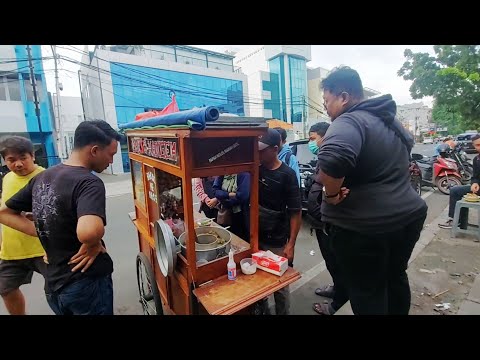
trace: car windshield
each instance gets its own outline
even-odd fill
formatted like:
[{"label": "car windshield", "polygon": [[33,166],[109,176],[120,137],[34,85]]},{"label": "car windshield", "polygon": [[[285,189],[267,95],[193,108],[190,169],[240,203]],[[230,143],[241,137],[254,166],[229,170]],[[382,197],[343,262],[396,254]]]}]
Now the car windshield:
[{"label": "car windshield", "polygon": [[312,160],[316,162],[316,156],[309,150],[308,143],[303,144],[299,143],[300,144],[296,144],[297,149],[296,154],[297,159],[300,165],[301,164],[309,164]]}]

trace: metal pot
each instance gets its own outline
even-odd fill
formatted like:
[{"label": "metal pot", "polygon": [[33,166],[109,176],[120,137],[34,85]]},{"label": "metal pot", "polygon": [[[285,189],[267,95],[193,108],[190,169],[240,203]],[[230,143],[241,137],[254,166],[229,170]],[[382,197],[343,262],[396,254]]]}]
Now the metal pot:
[{"label": "metal pot", "polygon": [[[197,234],[196,249],[196,261],[202,263],[209,262],[217,258],[228,255],[231,244],[231,233],[227,230],[223,228],[215,226],[204,226],[195,228],[196,236]],[[180,244],[182,255],[186,257],[186,250],[187,232],[184,232],[179,236],[178,241]]]}]

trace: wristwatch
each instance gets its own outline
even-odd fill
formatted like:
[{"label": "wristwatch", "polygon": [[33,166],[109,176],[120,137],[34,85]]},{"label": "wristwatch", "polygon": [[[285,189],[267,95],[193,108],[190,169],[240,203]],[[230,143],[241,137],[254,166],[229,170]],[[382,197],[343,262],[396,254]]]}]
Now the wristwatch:
[{"label": "wristwatch", "polygon": [[332,198],[337,197],[340,193],[340,192],[339,190],[336,194],[330,195],[329,196],[326,192],[326,189],[324,185],[322,190],[325,197],[326,198]]}]

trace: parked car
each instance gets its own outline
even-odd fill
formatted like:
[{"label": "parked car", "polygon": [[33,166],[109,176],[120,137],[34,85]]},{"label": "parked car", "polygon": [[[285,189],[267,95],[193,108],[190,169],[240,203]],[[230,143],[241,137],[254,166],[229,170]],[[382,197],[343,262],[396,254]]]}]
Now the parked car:
[{"label": "parked car", "polygon": [[424,137],[423,142],[423,144],[433,144],[434,142],[432,137]]},{"label": "parked car", "polygon": [[292,152],[296,157],[299,163],[300,178],[301,182],[300,186],[302,197],[302,207],[303,211],[307,211],[307,205],[308,195],[310,188],[313,183],[311,176],[314,174],[317,160],[317,158],[309,149],[308,145],[309,139],[301,139],[289,143],[292,149]]},{"label": "parked car", "polygon": [[455,142],[456,140],[457,145],[461,145],[463,150],[467,153],[475,153],[476,151],[471,140],[473,136],[479,134],[477,133],[473,133],[469,132],[469,133],[460,134],[456,137]]},{"label": "parked car", "polygon": [[[297,158],[299,165],[301,183],[300,187],[302,196],[302,206],[304,212],[307,208],[308,193],[313,183],[312,176],[314,174],[317,160],[316,156],[312,154],[308,147],[309,139],[303,139],[301,140],[294,141],[289,144],[292,148],[292,152]],[[409,170],[410,172],[411,184],[414,190],[421,196],[422,182],[422,176],[421,171],[417,163],[412,158],[411,160]]]}]

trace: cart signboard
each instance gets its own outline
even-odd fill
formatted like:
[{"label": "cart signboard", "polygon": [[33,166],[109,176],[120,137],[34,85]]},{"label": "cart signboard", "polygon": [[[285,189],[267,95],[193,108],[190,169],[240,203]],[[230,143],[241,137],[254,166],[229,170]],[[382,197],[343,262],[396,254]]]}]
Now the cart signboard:
[{"label": "cart signboard", "polygon": [[142,137],[129,137],[130,152],[141,155],[164,162],[175,165],[179,165],[179,153],[178,138],[164,138]]}]

